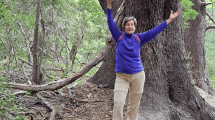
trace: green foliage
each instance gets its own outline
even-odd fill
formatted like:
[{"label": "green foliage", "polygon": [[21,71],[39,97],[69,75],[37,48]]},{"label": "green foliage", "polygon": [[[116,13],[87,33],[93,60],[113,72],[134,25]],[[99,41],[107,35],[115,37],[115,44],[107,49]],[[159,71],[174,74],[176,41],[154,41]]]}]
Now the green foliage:
[{"label": "green foliage", "polygon": [[19,113],[21,113],[23,108],[22,109],[22,105],[16,102],[15,99],[15,95],[12,95],[10,91],[8,90],[7,86],[8,85],[2,82],[6,82],[0,75],[0,94],[1,92],[0,97],[0,118],[14,120],[22,120],[27,118],[27,116],[23,116]]},{"label": "green foliage", "polygon": [[214,48],[215,44],[215,32],[214,30],[212,31],[208,31],[206,34],[205,39],[205,43],[206,59],[206,66],[209,77],[211,83],[215,90],[215,62],[214,64],[215,58],[215,46]]},{"label": "green foliage", "polygon": [[76,80],[76,83],[78,83],[78,85],[82,85],[82,81],[80,80]]},{"label": "green foliage", "polygon": [[181,0],[182,7],[183,13],[183,25],[184,29],[190,28],[189,27],[188,19],[189,20],[194,20],[198,14],[198,12],[196,10],[192,9],[193,3],[189,0]]}]

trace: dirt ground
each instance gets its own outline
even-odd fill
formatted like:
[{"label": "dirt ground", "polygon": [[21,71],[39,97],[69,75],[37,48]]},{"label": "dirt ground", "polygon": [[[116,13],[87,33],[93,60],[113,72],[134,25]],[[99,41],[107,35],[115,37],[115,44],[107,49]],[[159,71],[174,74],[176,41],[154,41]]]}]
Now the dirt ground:
[{"label": "dirt ground", "polygon": [[[104,88],[101,86],[99,86],[86,82],[86,80],[82,80],[82,84],[80,86],[76,83],[71,84],[71,85],[55,91],[48,91],[40,92],[39,94],[56,109],[56,113],[55,120],[111,120],[112,115],[113,103],[113,91],[112,89]],[[25,110],[26,115],[28,116],[28,120],[49,120],[50,114],[51,114],[51,110],[45,105],[43,101],[35,96],[23,95],[18,95],[17,100],[23,103],[24,103],[26,109]],[[202,90],[198,88],[197,88],[202,97],[204,98],[206,102],[207,102],[215,107],[215,97],[207,94]],[[125,108],[125,112],[127,108],[127,106],[126,105]]]},{"label": "dirt ground", "polygon": [[[70,96],[68,93],[68,87],[65,87],[59,90],[54,91],[50,91],[40,92],[39,94],[48,102],[55,107],[56,111],[56,113],[55,120],[111,120],[113,105],[113,90],[111,89],[105,88],[101,88],[101,86],[99,86],[83,81],[81,86],[76,83],[72,83],[73,87],[70,90]],[[44,102],[35,96],[35,97],[30,96],[26,95],[22,96],[20,94],[17,100],[25,104],[26,109],[25,110],[28,116],[28,120],[48,120],[50,116],[51,112],[51,110],[44,103]]]}]

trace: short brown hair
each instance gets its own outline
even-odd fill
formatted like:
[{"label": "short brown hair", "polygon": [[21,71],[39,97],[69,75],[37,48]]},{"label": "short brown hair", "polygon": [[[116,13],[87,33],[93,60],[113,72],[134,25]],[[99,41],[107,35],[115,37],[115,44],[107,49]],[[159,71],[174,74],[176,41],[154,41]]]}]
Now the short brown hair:
[{"label": "short brown hair", "polygon": [[135,28],[137,24],[136,17],[135,19],[132,15],[131,17],[125,17],[123,20],[122,25],[123,31],[125,27],[125,25],[128,21],[133,20],[134,22]]}]

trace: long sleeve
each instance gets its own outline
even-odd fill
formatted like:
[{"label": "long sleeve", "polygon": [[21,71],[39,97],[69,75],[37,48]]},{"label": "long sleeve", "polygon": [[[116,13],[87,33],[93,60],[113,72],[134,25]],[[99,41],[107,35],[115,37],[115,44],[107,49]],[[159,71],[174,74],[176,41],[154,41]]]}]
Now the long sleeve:
[{"label": "long sleeve", "polygon": [[122,33],[118,28],[116,24],[113,19],[112,12],[112,10],[107,8],[106,10],[107,16],[107,23],[109,27],[109,29],[115,41],[116,42]]},{"label": "long sleeve", "polygon": [[140,39],[141,43],[141,46],[146,43],[148,42],[157,36],[157,34],[161,33],[167,26],[168,28],[167,21],[165,21],[159,25],[148,31],[143,33],[139,33],[137,34]]}]

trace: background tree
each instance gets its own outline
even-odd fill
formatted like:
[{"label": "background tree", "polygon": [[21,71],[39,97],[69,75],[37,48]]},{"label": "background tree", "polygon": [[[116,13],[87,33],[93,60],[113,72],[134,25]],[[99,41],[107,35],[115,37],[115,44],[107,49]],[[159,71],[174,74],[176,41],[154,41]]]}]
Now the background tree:
[{"label": "background tree", "polygon": [[[206,70],[205,47],[205,34],[206,24],[205,20],[206,14],[206,5],[210,4],[203,1],[198,1],[190,0],[194,3],[193,8],[195,10],[198,12],[198,16],[193,20],[190,20],[189,23],[189,27],[186,28],[184,34],[185,48],[187,52],[188,62],[189,60],[188,64],[191,74],[192,79],[195,84],[199,87],[206,91],[207,93],[214,94],[214,90],[212,89],[208,79],[207,76]],[[190,11],[189,13],[191,14],[195,12]],[[187,4],[189,2],[185,2],[184,0],[184,4]],[[183,9],[187,9],[186,5]]]},{"label": "background tree", "polygon": [[[215,24],[214,6],[215,1],[213,0],[207,0],[207,2],[212,2],[212,4],[211,5],[207,5],[206,14],[206,20],[207,26],[205,36],[205,42],[206,58],[206,66],[208,75],[208,79],[209,79],[211,84],[213,88],[215,88],[215,84],[214,86],[215,80],[215,66],[214,62],[215,58],[215,47],[214,49],[215,43],[215,29],[213,29]],[[211,29],[208,29],[209,28]]]},{"label": "background tree", "polygon": [[39,20],[40,10],[41,4],[41,0],[38,0],[37,3],[37,7],[36,16],[35,25],[34,34],[33,47],[32,45],[33,49],[33,66],[32,81],[36,84],[40,84],[39,79],[39,73],[40,75],[39,66],[40,66],[38,60],[37,50],[38,38],[38,32]]}]

